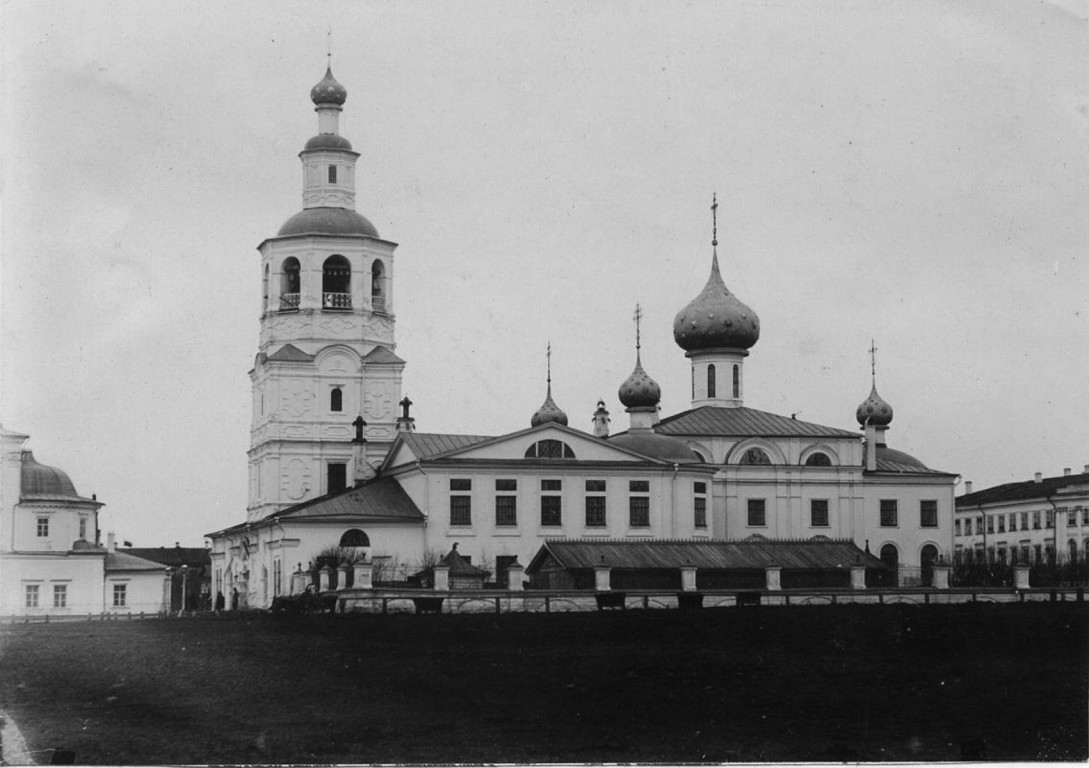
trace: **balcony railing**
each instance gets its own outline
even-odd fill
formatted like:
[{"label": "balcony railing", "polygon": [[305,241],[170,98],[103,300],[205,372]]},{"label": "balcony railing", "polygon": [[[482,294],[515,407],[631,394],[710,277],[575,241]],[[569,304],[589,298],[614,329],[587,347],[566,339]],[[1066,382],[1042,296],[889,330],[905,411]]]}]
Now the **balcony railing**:
[{"label": "balcony railing", "polygon": [[386,298],[381,296],[372,296],[372,307],[374,312],[386,312]]},{"label": "balcony railing", "polygon": [[280,311],[292,310],[296,310],[299,308],[300,298],[300,293],[285,293],[280,295]]},{"label": "balcony railing", "polygon": [[350,293],[323,292],[322,297],[322,308],[339,310],[344,309],[351,309],[352,305]]}]

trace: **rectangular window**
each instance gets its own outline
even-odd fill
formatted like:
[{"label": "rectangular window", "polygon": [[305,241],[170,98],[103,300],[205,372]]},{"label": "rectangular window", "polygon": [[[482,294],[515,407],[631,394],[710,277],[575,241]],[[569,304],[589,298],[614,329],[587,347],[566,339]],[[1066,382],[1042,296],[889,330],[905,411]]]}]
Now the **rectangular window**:
[{"label": "rectangular window", "polygon": [[976,534],[979,535],[983,534],[984,524],[984,518],[981,516],[976,519]]},{"label": "rectangular window", "polygon": [[986,515],[986,527],[987,533],[993,533],[995,530],[995,526],[994,515]]},{"label": "rectangular window", "polygon": [[649,493],[649,481],[643,480],[633,480],[629,482],[629,491],[633,493]]},{"label": "rectangular window", "polygon": [[698,494],[706,494],[706,482],[694,482],[694,492]]},{"label": "rectangular window", "polygon": [[1029,530],[1029,512],[1021,512],[1021,530]]},{"label": "rectangular window", "polygon": [[467,495],[450,495],[450,525],[455,526],[469,526],[472,524],[471,519],[471,497]]},{"label": "rectangular window", "polygon": [[30,608],[38,608],[39,606],[40,585],[36,584],[28,584],[25,588],[25,607]]},{"label": "rectangular window", "polygon": [[[561,500],[561,496],[541,496],[541,526],[560,526],[562,523]],[[551,481],[542,481],[542,483],[547,482]]]},{"label": "rectangular window", "polygon": [[920,500],[920,525],[923,527],[937,527],[938,523],[937,500]]},{"label": "rectangular window", "polygon": [[1017,530],[1017,517],[1016,513],[1010,513],[1009,518],[1009,530],[1012,532]]},{"label": "rectangular window", "polygon": [[1022,544],[1020,548],[1021,554],[1021,562],[1027,565],[1030,564],[1030,546],[1027,544]]},{"label": "rectangular window", "polygon": [[53,608],[63,608],[67,607],[67,584],[55,584],[53,587]]},{"label": "rectangular window", "polygon": [[279,596],[282,591],[282,559],[275,559],[273,562],[273,596]]},{"label": "rectangular window", "polygon": [[513,492],[517,491],[517,481],[514,479],[497,479],[495,482],[495,488],[497,492]]},{"label": "rectangular window", "polygon": [[585,525],[588,527],[602,527],[606,526],[606,496],[585,496]]},{"label": "rectangular window", "polygon": [[1043,562],[1043,549],[1041,544],[1034,545],[1035,561],[1038,564]]},{"label": "rectangular window", "polygon": [[556,491],[562,491],[562,481],[557,479],[546,479],[541,481],[541,489],[543,492]]},{"label": "rectangular window", "polygon": [[113,607],[125,607],[127,604],[127,584],[114,584],[112,592],[113,598]]},{"label": "rectangular window", "polygon": [[694,527],[698,529],[701,528],[707,528],[706,509],[706,498],[702,497],[698,497],[694,499]]},{"label": "rectangular window", "polygon": [[606,490],[606,480],[585,480],[585,489],[587,493],[604,493]]},{"label": "rectangular window", "polygon": [[828,500],[824,499],[813,499],[811,502],[811,527],[829,527],[829,507]]},{"label": "rectangular window", "polygon": [[49,537],[49,517],[37,517],[37,537]]},{"label": "rectangular window", "polygon": [[508,495],[498,495],[495,500],[496,504],[496,526],[517,526],[516,496]]},{"label": "rectangular window", "polygon": [[649,514],[649,498],[644,496],[633,496],[629,498],[630,524],[631,527],[647,527],[650,525]]},{"label": "rectangular window", "polygon": [[338,462],[332,462],[327,465],[327,477],[328,493],[334,493],[342,491],[346,488],[346,472],[347,464]]},{"label": "rectangular window", "polygon": [[883,527],[894,527],[898,526],[898,507],[897,500],[893,499],[882,499],[880,502],[880,525]]},{"label": "rectangular window", "polygon": [[1089,525],[1089,507],[1087,507],[1082,510],[1083,517],[1082,518],[1082,525]]},{"label": "rectangular window", "polygon": [[1068,512],[1068,516],[1067,523],[1069,527],[1073,527],[1077,526],[1077,515],[1076,511],[1072,510]]},{"label": "rectangular window", "polygon": [[87,518],[81,516],[79,520],[79,539],[84,540],[86,539],[87,527]]},{"label": "rectangular window", "polygon": [[956,519],[955,524],[955,536],[960,536],[961,534],[961,521]]},{"label": "rectangular window", "polygon": [[328,165],[328,183],[333,184],[337,183],[337,165]]},{"label": "rectangular window", "polygon": [[1006,532],[1006,517],[1003,513],[997,516],[997,532],[1003,533]]},{"label": "rectangular window", "polygon": [[1041,527],[1041,515],[1039,511],[1037,511],[1032,513],[1033,517],[1033,529],[1038,531]]},{"label": "rectangular window", "polygon": [[749,499],[747,502],[747,522],[748,526],[757,527],[762,527],[766,525],[766,511],[764,499]]}]

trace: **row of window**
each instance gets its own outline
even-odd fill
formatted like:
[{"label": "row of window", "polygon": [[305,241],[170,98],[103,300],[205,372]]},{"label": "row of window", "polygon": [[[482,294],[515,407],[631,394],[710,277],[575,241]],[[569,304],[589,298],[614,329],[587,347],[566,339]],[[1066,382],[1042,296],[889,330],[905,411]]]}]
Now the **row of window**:
[{"label": "row of window", "polygon": [[[517,502],[517,479],[496,479],[494,501],[496,527],[513,527],[518,525]],[[540,484],[540,526],[545,527],[557,527],[563,525],[562,492],[562,479],[541,479]],[[585,480],[584,517],[586,527],[607,527],[606,492],[606,481],[602,479]],[[450,480],[450,526],[472,526],[472,497],[466,494],[472,491],[472,479],[456,478]],[[650,486],[648,480],[629,480],[628,484],[629,498],[629,526],[635,528],[650,527]],[[693,484],[694,497],[694,528],[706,528],[706,482],[697,482]]]},{"label": "row of window", "polygon": [[[972,535],[974,526],[974,534],[979,535],[985,533],[1003,533],[1007,531],[1050,529],[1054,528],[1056,519],[1056,510],[1043,511],[992,514],[954,521],[954,535]],[[1082,524],[1089,525],[1089,508],[1076,508],[1071,509],[1059,508],[1058,513],[1067,515],[1067,527],[1077,527],[1080,511]]]},{"label": "row of window", "polygon": [[[766,499],[747,499],[747,524],[751,527],[763,527],[767,526],[766,515]],[[810,504],[810,527],[829,527],[829,501],[825,499],[811,499]],[[898,499],[882,499],[880,503],[880,526],[885,527],[898,527]],[[937,500],[921,500],[920,505],[920,514],[919,523],[920,527],[938,527]]]},{"label": "row of window", "polygon": [[[327,309],[351,309],[351,264],[347,258],[338,253],[327,258],[323,264],[322,275],[322,308]],[[298,310],[301,290],[301,264],[296,257],[288,257],[281,266],[280,310]],[[380,311],[385,309],[384,294],[385,267],[380,260],[375,260],[371,267],[371,297],[374,308]],[[269,269],[266,265],[263,288],[263,296],[267,306],[269,292]]]},{"label": "row of window", "polygon": [[[47,516],[38,516],[36,520],[36,534],[38,538],[47,538],[50,534],[50,518]],[[87,531],[88,517],[81,516],[79,520],[79,539],[86,539],[87,535]]]},{"label": "row of window", "polygon": [[[26,584],[25,589],[25,608],[41,608],[41,584]],[[54,584],[52,608],[68,608],[68,584]],[[127,584],[114,584],[112,589],[113,607],[125,607],[127,603]]]}]

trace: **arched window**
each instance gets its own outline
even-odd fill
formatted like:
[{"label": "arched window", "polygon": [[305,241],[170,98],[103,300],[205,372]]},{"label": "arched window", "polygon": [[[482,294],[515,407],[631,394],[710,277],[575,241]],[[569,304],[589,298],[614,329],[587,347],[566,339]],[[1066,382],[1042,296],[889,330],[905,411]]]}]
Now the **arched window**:
[{"label": "arched window", "polygon": [[568,444],[558,440],[547,439],[539,441],[528,447],[525,453],[524,458],[530,459],[534,458],[557,459],[572,459],[576,458],[575,454]]},{"label": "arched window", "polygon": [[759,448],[750,448],[743,454],[739,463],[743,465],[770,465],[771,461],[767,453],[763,450]]},{"label": "arched window", "polygon": [[820,452],[815,452],[808,457],[805,462],[805,466],[819,466],[824,467],[831,466],[831,461],[827,454]]},{"label": "arched window", "polygon": [[369,537],[361,529],[350,529],[345,532],[340,539],[339,546],[344,547],[370,547]]},{"label": "arched window", "polygon": [[330,392],[330,411],[339,412],[343,410],[343,393],[341,387],[334,387]]},{"label": "arched window", "polygon": [[891,544],[882,545],[879,555],[880,560],[888,567],[891,572],[894,580],[898,569],[898,551],[895,545]]},{"label": "arched window", "polygon": [[714,364],[709,364],[707,370],[707,398],[716,398],[716,370]]},{"label": "arched window", "polygon": [[733,396],[735,399],[740,397],[740,373],[738,365],[734,365],[732,373],[733,375]]},{"label": "arched window", "polygon": [[351,266],[347,259],[340,255],[332,255],[323,263],[322,305],[323,309],[351,309]]},{"label": "arched window", "polygon": [[[932,584],[933,570],[933,565],[937,562],[939,557],[937,548],[933,545],[928,544],[923,547],[920,553],[920,561],[922,582],[924,586],[929,586]],[[1003,549],[1003,558],[1005,553]]]},{"label": "arched window", "polygon": [[372,306],[374,311],[385,312],[386,308],[385,272],[383,263],[379,260],[375,260],[372,264],[371,273],[371,292]]},{"label": "arched window", "polygon": [[1078,560],[1078,549],[1076,540],[1070,539],[1068,543],[1069,553],[1069,562],[1072,564],[1077,564]]},{"label": "arched window", "polygon": [[300,290],[300,262],[294,257],[289,257],[282,263],[281,272],[280,310],[292,310],[299,308]]}]

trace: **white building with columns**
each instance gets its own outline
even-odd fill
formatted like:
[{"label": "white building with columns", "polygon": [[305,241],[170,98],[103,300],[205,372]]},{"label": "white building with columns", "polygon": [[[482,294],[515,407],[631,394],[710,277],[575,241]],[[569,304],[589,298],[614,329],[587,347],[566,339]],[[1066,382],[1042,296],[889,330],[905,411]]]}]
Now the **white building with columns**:
[{"label": "white building with columns", "polygon": [[262,278],[261,333],[254,370],[249,503],[246,522],[212,533],[213,591],[239,595],[239,606],[263,607],[301,582],[291,574],[307,569],[332,547],[367,556],[383,573],[407,574],[454,548],[502,582],[508,564],[527,564],[547,540],[734,540],[755,537],[777,540],[835,539],[867,549],[893,567],[902,583],[925,581],[930,563],[952,557],[955,474],[930,469],[920,461],[889,446],[886,437],[893,411],[873,389],[854,414],[863,433],[818,425],[744,406],[744,364],[760,334],[759,317],[725,287],[714,240],[708,284],[674,320],[674,338],[691,362],[691,409],[659,419],[660,388],[643,368],[637,339],[635,368],[617,393],[629,416],[628,430],[611,435],[604,401],[593,414],[593,434],[572,428],[547,386],[545,401],[525,429],[502,435],[418,433],[401,390],[405,362],[394,354],[393,274],[395,244],[380,238],[374,227],[354,210],[355,151],[337,132],[337,118],[348,94],[329,72],[310,94],[319,116],[318,134],[303,149],[303,210],[260,246]]}]

